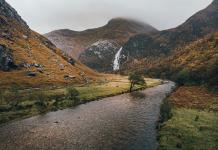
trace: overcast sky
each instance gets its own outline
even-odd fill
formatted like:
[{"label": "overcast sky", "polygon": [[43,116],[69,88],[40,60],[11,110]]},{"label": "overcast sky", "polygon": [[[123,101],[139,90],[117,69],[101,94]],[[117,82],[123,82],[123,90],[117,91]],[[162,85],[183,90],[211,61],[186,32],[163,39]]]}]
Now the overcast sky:
[{"label": "overcast sky", "polygon": [[41,33],[46,33],[53,30],[58,29],[64,29],[66,28],[74,30],[82,30],[90,28],[97,27],[101,26],[107,23],[111,18],[118,17],[123,17],[130,18],[149,23],[155,27],[160,30],[175,27],[182,23],[192,15],[196,12],[208,6],[213,0],[5,0],[13,6],[32,29]]}]

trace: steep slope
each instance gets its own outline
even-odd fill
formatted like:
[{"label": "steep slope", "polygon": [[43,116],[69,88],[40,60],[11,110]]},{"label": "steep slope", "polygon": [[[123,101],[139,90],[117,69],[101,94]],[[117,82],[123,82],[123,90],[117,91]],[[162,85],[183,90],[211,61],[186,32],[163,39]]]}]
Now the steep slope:
[{"label": "steep slope", "polygon": [[49,40],[35,32],[30,29],[26,23],[21,18],[13,8],[3,0],[0,0],[0,86],[3,87],[11,86],[13,84],[19,84],[19,85],[35,87],[47,85],[56,85],[61,84],[80,83],[87,82],[87,80],[95,80],[99,75],[95,72],[81,64],[70,59],[63,57],[61,51],[54,46]]},{"label": "steep slope", "polygon": [[113,71],[113,65],[112,60],[121,46],[115,41],[111,40],[100,40],[93,44],[89,47],[83,52],[81,54],[79,58],[80,61],[84,64],[91,68],[93,68],[99,71],[104,72]]},{"label": "steep slope", "polygon": [[148,33],[157,32],[157,30],[151,26],[147,24],[132,20],[129,19],[117,18],[109,21],[105,26],[93,29],[91,29],[79,32],[66,29],[54,31],[46,34],[44,35],[53,42],[56,46],[60,48],[69,55],[72,56],[77,59],[82,52],[88,47],[99,40],[115,40],[121,45],[125,43],[131,36],[141,33]]},{"label": "steep slope", "polygon": [[137,35],[133,37],[125,44],[123,48],[121,61],[122,65],[124,63],[131,62],[135,59],[139,59],[151,57],[155,56],[166,55],[170,54],[170,51],[178,47],[183,46],[191,42],[203,37],[208,34],[212,33],[218,30],[218,0],[214,0],[208,7],[201,11],[200,11],[187,20],[186,22],[176,28],[155,33],[156,34],[149,35],[143,34]]},{"label": "steep slope", "polygon": [[[171,53],[169,56],[151,57],[137,61],[131,63],[131,66],[129,69],[133,71],[138,71],[153,77],[166,78],[176,81],[180,84],[187,84],[185,83],[194,84],[205,84],[211,87],[218,89],[218,32],[216,32],[211,35],[209,35],[203,38],[189,44],[183,47],[181,47],[171,51]],[[123,68],[126,68],[130,66],[129,64]],[[122,70],[125,71],[126,69]]]}]

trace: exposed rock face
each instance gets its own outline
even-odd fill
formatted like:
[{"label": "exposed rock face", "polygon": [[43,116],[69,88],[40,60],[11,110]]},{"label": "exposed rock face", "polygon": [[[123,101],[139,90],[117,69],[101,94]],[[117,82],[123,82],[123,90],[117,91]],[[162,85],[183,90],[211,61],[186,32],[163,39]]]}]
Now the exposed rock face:
[{"label": "exposed rock face", "polygon": [[123,55],[121,62],[122,63],[132,62],[135,59],[141,59],[156,56],[154,57],[158,57],[161,55],[166,55],[170,54],[170,51],[178,47],[183,46],[191,42],[203,37],[208,34],[212,33],[218,30],[218,1],[216,0],[214,2],[205,9],[197,13],[190,18],[184,23],[176,28],[155,33],[156,34],[145,35],[147,34],[141,34],[131,38],[123,47],[122,55]]},{"label": "exposed rock face", "polygon": [[14,62],[11,50],[2,45],[0,45],[0,70],[6,71],[10,71],[12,69],[16,69],[17,67],[14,63]]},{"label": "exposed rock face", "polygon": [[110,40],[101,40],[93,44],[82,53],[79,58],[80,61],[89,67],[102,72],[109,71],[113,71],[113,62],[115,55],[120,48],[121,47],[117,42]]},{"label": "exposed rock face", "polygon": [[158,31],[153,27],[145,23],[140,22],[133,20],[120,18],[117,18],[110,20],[105,26],[93,29],[91,29],[79,32],[66,29],[54,31],[44,35],[52,41],[55,45],[61,49],[66,53],[71,56],[72,56],[76,59],[78,59],[80,55],[86,48],[90,46],[94,43],[100,40],[115,40],[121,45],[128,41],[129,38],[134,35],[141,33],[147,33],[145,34],[156,32]]},{"label": "exposed rock face", "polygon": [[[11,7],[8,3],[5,2],[5,0],[0,0],[0,14],[5,17],[8,18],[9,18],[18,22],[22,25],[27,28],[29,28],[25,21],[19,16],[15,9]],[[0,17],[0,22],[2,23],[6,23],[6,21]]]}]

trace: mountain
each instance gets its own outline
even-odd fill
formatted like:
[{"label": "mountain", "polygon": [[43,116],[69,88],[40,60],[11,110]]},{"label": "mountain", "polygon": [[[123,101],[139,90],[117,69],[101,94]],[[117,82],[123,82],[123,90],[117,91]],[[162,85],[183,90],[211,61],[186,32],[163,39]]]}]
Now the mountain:
[{"label": "mountain", "polygon": [[113,71],[113,65],[112,61],[117,52],[120,48],[121,47],[116,41],[112,40],[99,40],[86,49],[85,51],[80,54],[79,60],[84,64],[101,72],[104,72]]},{"label": "mountain", "polygon": [[13,85],[18,85],[36,87],[48,85],[70,84],[73,83],[82,83],[87,82],[91,80],[96,80],[100,75],[94,71],[81,64],[77,62],[72,59],[65,57],[60,50],[47,39],[43,36],[31,30],[27,24],[9,4],[4,0],[0,0],[0,83],[1,87],[7,87]]},{"label": "mountain", "polygon": [[186,22],[179,26],[175,28],[154,33],[155,34],[140,34],[133,37],[126,43],[124,44],[123,49],[121,53],[121,57],[122,56],[120,60],[121,64],[128,63],[132,63],[132,61],[136,61],[137,59],[141,59],[151,57],[158,57],[162,55],[170,55],[172,50],[179,47],[184,46],[200,38],[202,38],[206,35],[210,34],[218,30],[218,0],[214,0],[208,7],[203,10],[200,11],[188,19]]},{"label": "mountain", "polygon": [[133,62],[124,67],[132,66],[128,69],[131,69],[127,71],[126,69],[122,70],[127,72],[132,71],[135,71],[143,73],[151,77],[166,78],[176,81],[180,84],[205,84],[211,87],[218,89],[218,36],[218,32],[214,33],[206,36],[182,47],[172,50],[170,56],[151,57],[137,61]]},{"label": "mountain", "polygon": [[105,26],[93,29],[89,29],[84,31],[79,32],[66,29],[53,31],[44,35],[52,41],[55,45],[61,49],[66,53],[71,56],[72,56],[77,59],[78,59],[81,53],[94,43],[100,40],[116,40],[117,43],[121,45],[128,41],[129,38],[134,35],[141,33],[150,33],[157,32],[157,30],[153,27],[145,23],[139,22],[134,20],[121,18],[117,18],[110,20]]}]

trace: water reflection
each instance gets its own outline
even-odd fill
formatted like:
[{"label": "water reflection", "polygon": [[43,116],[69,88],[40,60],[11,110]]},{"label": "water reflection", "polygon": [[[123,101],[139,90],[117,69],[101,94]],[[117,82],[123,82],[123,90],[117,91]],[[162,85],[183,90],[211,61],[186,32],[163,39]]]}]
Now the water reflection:
[{"label": "water reflection", "polygon": [[159,114],[159,109],[162,99],[171,91],[174,84],[172,82],[131,94],[125,94],[104,99],[100,101],[91,102],[87,104],[81,105],[75,108],[54,112],[41,116],[34,117],[2,126],[0,129],[1,136],[0,137],[0,149],[8,150],[15,150],[25,149],[23,150],[35,149],[76,150],[152,150],[156,149],[156,133],[155,127]]}]

